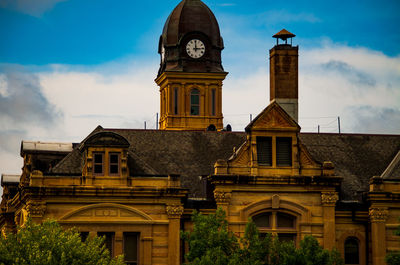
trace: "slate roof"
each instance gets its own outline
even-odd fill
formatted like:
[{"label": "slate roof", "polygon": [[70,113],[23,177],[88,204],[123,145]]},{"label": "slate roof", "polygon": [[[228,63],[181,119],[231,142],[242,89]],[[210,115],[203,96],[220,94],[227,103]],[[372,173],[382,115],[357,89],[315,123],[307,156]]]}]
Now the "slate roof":
[{"label": "slate roof", "polygon": [[369,190],[369,179],[374,176],[380,176],[384,171],[396,155],[400,148],[400,135],[381,135],[359,134],[324,134],[302,133],[299,138],[307,147],[314,159],[320,162],[325,161],[330,161],[334,163],[336,174],[343,177],[341,199],[348,200],[361,200],[362,193]]},{"label": "slate roof", "polygon": [[[124,137],[130,142],[128,166],[133,175],[163,175],[176,174],[181,175],[182,186],[190,190],[190,197],[205,197],[205,183],[198,177],[210,175],[213,171],[213,166],[217,159],[228,159],[233,153],[233,148],[238,149],[244,142],[247,134],[243,132],[203,132],[181,131],[141,130],[115,129],[103,129],[99,126],[93,133],[100,131],[111,131]],[[336,174],[344,178],[342,186],[341,200],[361,200],[363,192],[368,191],[369,179],[374,176],[380,176],[400,150],[400,135],[337,134],[326,134],[300,133],[300,139],[317,162],[330,161],[335,165]],[[52,174],[69,174],[80,175],[83,162],[82,156],[77,147],[52,170]]]}]

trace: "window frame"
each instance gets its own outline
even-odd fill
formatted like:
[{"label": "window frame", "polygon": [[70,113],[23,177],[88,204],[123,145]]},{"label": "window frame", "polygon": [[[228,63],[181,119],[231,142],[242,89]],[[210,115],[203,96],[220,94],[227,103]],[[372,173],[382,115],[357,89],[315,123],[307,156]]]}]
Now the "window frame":
[{"label": "window frame", "polygon": [[[279,167],[292,167],[293,165],[293,141],[292,137],[288,136],[277,136],[275,139],[275,156],[276,166]],[[289,153],[289,157],[290,163],[288,164],[284,163],[280,163],[279,158],[278,160],[279,155],[281,152],[279,149],[279,142],[285,142],[287,139],[290,144],[289,145],[289,149],[290,147]]]},{"label": "window frame", "polygon": [[211,92],[211,116],[216,116],[216,89],[212,89]]},{"label": "window frame", "polygon": [[174,115],[179,115],[179,89],[178,87],[174,87],[174,111]]},{"label": "window frame", "polygon": [[[100,236],[105,236],[104,244],[106,247],[110,252],[110,256],[113,257],[114,257],[115,245],[115,232],[111,232],[107,231],[108,232],[98,231],[97,234],[97,236],[102,237]],[[111,237],[111,246],[110,244],[111,249],[107,247],[107,235],[110,235]]]},{"label": "window frame", "polygon": [[[344,251],[343,253],[344,257],[344,261],[346,265],[356,265],[360,264],[360,259],[361,261],[360,254],[360,240],[356,237],[352,236],[348,236],[344,241]],[[347,253],[346,250],[346,244],[349,240],[356,242],[357,250],[356,255],[353,256],[356,257],[357,257],[357,263],[347,263],[346,256],[354,253]]]},{"label": "window frame", "polygon": [[[273,236],[275,236],[279,237],[279,235],[289,235],[293,236],[293,242],[296,246],[298,245],[299,237],[299,224],[298,219],[299,219],[298,215],[282,210],[268,210],[266,211],[257,212],[251,216],[252,221],[254,217],[265,214],[270,214],[270,227],[263,227],[257,226],[257,228],[260,234],[265,234],[269,233]],[[279,227],[278,224],[278,214],[280,214],[281,213],[293,217],[293,227]]]},{"label": "window frame", "polygon": [[[118,152],[109,152],[108,155],[108,172],[110,176],[115,176],[120,175],[121,169],[120,164],[121,166],[121,154]],[[111,170],[111,166],[116,164],[117,165],[118,171],[117,173],[112,173]],[[116,163],[112,163],[111,161],[111,157],[112,155],[116,155],[117,156],[118,162]]]},{"label": "window frame", "polygon": [[[123,232],[123,246],[124,262],[129,265],[133,264],[138,265],[140,261],[140,240],[140,233],[138,232]],[[127,261],[126,258],[127,255],[125,255],[126,251],[125,246],[126,248],[126,236],[128,236],[129,235],[135,235],[136,237],[136,261]]]},{"label": "window frame", "polygon": [[[190,92],[190,115],[193,116],[200,116],[200,90],[196,88],[192,88]],[[197,104],[193,103],[193,96],[197,96],[198,102]],[[193,110],[192,112],[193,108],[197,109],[197,115]]]},{"label": "window frame", "polygon": [[[273,158],[273,137],[271,136],[256,136],[256,141],[257,157],[257,161],[258,165],[271,167],[273,164],[274,159]],[[261,159],[261,155],[260,157],[261,152],[261,148],[265,148],[265,146],[263,147],[261,146],[261,142],[264,140],[269,140],[265,142],[269,142],[270,146],[269,155],[269,160],[271,161],[260,161]],[[266,150],[265,152],[267,152]]]},{"label": "window frame", "polygon": [[[93,158],[93,164],[92,171],[93,175],[102,176],[104,176],[105,170],[105,156],[104,152],[93,152],[92,156]],[[97,155],[101,155],[102,159],[102,162],[100,163],[96,163],[96,157]],[[96,172],[96,165],[98,165],[101,164],[102,169],[101,173]]]}]

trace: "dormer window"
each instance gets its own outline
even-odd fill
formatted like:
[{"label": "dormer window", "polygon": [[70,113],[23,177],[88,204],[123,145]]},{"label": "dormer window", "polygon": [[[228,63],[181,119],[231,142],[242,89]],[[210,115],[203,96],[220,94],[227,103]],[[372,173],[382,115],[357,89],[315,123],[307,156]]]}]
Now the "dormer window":
[{"label": "dormer window", "polygon": [[93,156],[94,160],[93,169],[93,173],[97,175],[103,175],[104,169],[104,154],[102,153],[94,153]]},{"label": "dormer window", "polygon": [[276,160],[277,166],[292,166],[292,138],[290,137],[277,137],[276,140]]},{"label": "dormer window", "polygon": [[258,136],[257,138],[256,136],[257,148],[257,156],[258,164],[262,165],[271,166],[272,166],[272,137],[262,137]]},{"label": "dormer window", "polygon": [[114,175],[119,174],[120,162],[120,157],[118,153],[110,153],[109,156],[109,171],[110,175]]}]

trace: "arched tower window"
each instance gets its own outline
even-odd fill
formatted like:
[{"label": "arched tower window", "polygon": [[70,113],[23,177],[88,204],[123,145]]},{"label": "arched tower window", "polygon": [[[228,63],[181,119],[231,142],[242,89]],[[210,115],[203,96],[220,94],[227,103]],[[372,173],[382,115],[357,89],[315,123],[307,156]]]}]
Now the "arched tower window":
[{"label": "arched tower window", "polygon": [[344,245],[345,259],[345,264],[359,264],[359,242],[357,238],[353,237],[348,237],[350,238],[347,238]]},{"label": "arched tower window", "polygon": [[256,215],[252,217],[253,222],[255,223],[259,231],[262,236],[268,233],[275,235],[282,241],[291,241],[296,243],[297,233],[296,221],[296,217],[290,214],[285,213],[276,211],[270,212],[264,212]]},{"label": "arched tower window", "polygon": [[192,89],[191,92],[191,102],[190,106],[191,106],[190,110],[190,114],[193,115],[199,115],[200,113],[200,93],[198,89]]}]

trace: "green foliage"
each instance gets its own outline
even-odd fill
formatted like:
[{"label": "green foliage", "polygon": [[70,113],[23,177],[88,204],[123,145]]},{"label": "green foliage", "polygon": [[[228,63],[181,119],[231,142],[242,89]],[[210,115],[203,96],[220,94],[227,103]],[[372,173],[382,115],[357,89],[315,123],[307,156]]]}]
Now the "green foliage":
[{"label": "green foliage", "polygon": [[[389,253],[388,253],[385,258],[387,265],[399,265],[400,263],[400,251],[394,251]],[[395,235],[400,236],[400,225],[394,233]],[[400,222],[400,217],[399,220]]]},{"label": "green foliage", "polygon": [[0,237],[0,265],[16,264],[25,265],[25,264],[38,265],[52,265],[56,264],[63,265],[77,265],[84,264],[93,265],[97,264],[106,265],[115,265],[124,264],[122,258],[111,259],[109,252],[103,244],[104,238],[95,237],[89,238],[83,243],[79,234],[76,230],[63,230],[57,222],[52,220],[45,221],[43,224],[35,224],[30,220],[15,234],[9,234],[6,238]]},{"label": "green foliage", "polygon": [[193,232],[189,233],[189,232],[182,233],[182,237],[189,242],[189,247],[190,251],[186,256],[187,260],[193,265],[209,265],[207,264],[221,265],[228,264],[231,256],[239,249],[239,246],[236,238],[232,233],[228,231],[228,224],[225,218],[225,213],[222,209],[218,209],[215,214],[212,214],[208,216],[204,216],[196,212],[193,213],[192,219],[195,225]]},{"label": "green foliage", "polygon": [[228,224],[225,218],[225,213],[222,209],[218,209],[215,214],[204,216],[196,212],[193,214],[192,219],[194,223],[194,231],[182,233],[182,237],[189,243],[189,251],[186,255],[188,265],[207,265],[211,264],[220,265],[321,265],[340,265],[344,264],[338,252],[325,250],[319,245],[317,240],[311,236],[307,236],[300,242],[300,248],[296,249],[295,245],[291,242],[282,242],[268,234],[264,237],[261,237],[256,226],[251,220],[247,223],[244,236],[238,240],[235,235],[228,231]]}]

